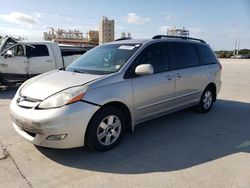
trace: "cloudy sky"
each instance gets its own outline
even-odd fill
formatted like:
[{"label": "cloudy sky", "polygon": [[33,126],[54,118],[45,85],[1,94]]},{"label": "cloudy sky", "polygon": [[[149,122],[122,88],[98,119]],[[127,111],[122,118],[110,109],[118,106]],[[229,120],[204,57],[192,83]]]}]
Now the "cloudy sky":
[{"label": "cloudy sky", "polygon": [[70,1],[60,0],[39,0],[7,0],[9,1],[0,0],[0,35],[6,35],[21,36],[31,40],[42,40],[44,30],[48,32],[48,27],[71,29],[78,29],[85,33],[90,29],[98,29],[99,22],[104,15],[115,20],[116,37],[120,36],[121,32],[130,32],[133,38],[150,38],[154,35],[159,34],[166,34],[167,28],[172,27],[184,27],[190,30],[190,36],[205,39],[215,50],[222,49],[233,49],[236,37],[240,37],[240,44],[241,48],[250,48],[250,0],[206,0],[202,1],[198,0],[191,0],[187,1],[179,0],[119,0],[87,0],[74,0]]}]

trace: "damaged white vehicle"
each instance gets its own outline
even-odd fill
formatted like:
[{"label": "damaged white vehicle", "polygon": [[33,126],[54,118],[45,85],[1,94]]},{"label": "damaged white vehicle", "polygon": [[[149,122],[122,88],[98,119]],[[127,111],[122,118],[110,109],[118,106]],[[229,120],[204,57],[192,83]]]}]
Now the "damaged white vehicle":
[{"label": "damaged white vehicle", "polygon": [[17,41],[11,37],[7,37],[0,40],[0,84],[7,85],[12,83],[21,82],[39,74],[56,69],[63,69],[68,66],[68,65],[87,51],[86,48],[70,46],[60,46],[54,42],[27,42]]}]

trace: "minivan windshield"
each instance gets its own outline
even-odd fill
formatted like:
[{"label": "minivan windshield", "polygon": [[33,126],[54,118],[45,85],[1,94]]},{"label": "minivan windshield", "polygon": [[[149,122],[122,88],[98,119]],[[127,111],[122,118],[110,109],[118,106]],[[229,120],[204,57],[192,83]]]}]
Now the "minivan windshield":
[{"label": "minivan windshield", "polygon": [[139,44],[106,44],[108,45],[104,45],[96,47],[92,49],[83,55],[67,67],[66,70],[67,71],[83,73],[92,74],[110,74],[119,71],[120,69],[137,50],[141,45]]}]

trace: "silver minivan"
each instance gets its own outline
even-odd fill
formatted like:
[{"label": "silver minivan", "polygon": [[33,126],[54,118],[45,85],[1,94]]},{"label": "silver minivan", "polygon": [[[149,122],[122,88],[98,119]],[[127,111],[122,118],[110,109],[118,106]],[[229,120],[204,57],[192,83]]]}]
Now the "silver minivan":
[{"label": "silver minivan", "polygon": [[209,111],[216,100],[217,95],[221,88],[221,65],[209,46],[205,41],[199,39],[183,37],[174,37],[158,35],[148,40],[121,40],[96,47],[83,55],[64,70],[57,70],[45,73],[30,79],[21,85],[12,101],[10,108],[12,123],[17,133],[35,145],[54,148],[68,148],[86,146],[98,151],[106,151],[116,146],[120,141],[126,130],[132,132],[136,124],[176,111],[195,105],[201,112],[205,113]]}]

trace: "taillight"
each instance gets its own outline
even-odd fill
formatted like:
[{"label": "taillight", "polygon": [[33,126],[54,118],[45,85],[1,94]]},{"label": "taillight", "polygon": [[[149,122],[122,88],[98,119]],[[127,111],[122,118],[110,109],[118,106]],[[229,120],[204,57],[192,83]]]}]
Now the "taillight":
[{"label": "taillight", "polygon": [[219,61],[219,67],[221,71],[222,69],[222,65]]}]

